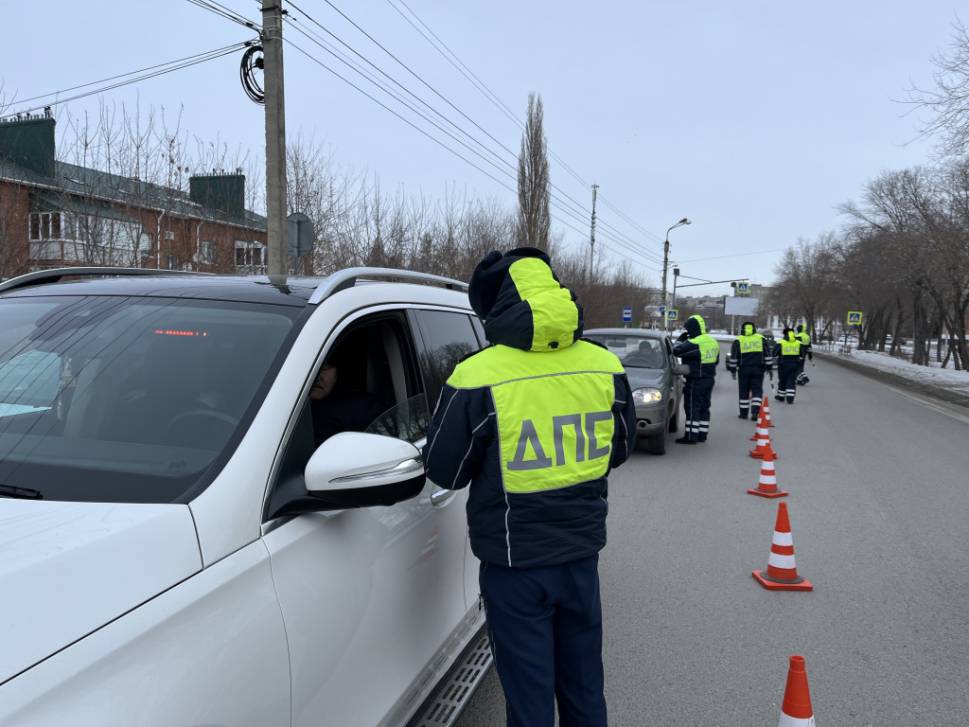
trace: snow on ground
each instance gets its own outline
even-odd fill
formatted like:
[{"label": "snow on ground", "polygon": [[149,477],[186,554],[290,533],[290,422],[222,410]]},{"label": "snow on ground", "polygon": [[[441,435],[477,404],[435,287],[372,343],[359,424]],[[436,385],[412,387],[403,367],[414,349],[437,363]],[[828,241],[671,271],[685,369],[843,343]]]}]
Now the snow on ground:
[{"label": "snow on ground", "polygon": [[969,371],[956,371],[950,368],[946,369],[939,368],[937,362],[931,362],[935,365],[927,367],[915,365],[904,359],[891,356],[886,353],[871,351],[860,351],[856,350],[851,353],[850,360],[874,368],[901,376],[919,382],[955,390],[969,395]]}]

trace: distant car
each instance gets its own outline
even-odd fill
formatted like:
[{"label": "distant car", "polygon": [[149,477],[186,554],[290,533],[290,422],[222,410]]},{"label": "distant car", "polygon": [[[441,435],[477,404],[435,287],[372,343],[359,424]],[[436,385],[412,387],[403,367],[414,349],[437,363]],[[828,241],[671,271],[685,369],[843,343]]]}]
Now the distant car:
[{"label": "distant car", "polygon": [[667,434],[678,430],[682,382],[678,375],[687,373],[688,367],[680,363],[673,354],[671,341],[665,332],[656,330],[617,328],[599,328],[585,331],[586,337],[605,346],[618,356],[626,370],[636,406],[638,440],[644,442],[646,451],[655,454],[665,454]]}]

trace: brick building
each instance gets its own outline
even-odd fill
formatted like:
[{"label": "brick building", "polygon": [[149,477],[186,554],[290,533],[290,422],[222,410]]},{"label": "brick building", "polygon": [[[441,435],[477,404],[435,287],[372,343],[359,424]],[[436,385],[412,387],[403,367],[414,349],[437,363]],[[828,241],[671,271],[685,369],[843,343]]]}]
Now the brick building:
[{"label": "brick building", "polygon": [[48,114],[0,122],[0,280],[36,269],[81,265],[112,265],[221,272],[257,273],[266,271],[265,218],[245,208],[245,177],[239,172],[190,177],[190,193],[55,160],[55,120]]}]

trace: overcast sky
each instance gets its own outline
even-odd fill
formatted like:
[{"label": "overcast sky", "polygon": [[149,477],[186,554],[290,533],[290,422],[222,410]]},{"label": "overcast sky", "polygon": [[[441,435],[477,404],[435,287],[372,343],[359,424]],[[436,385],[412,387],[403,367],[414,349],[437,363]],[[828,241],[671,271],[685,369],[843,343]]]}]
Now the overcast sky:
[{"label": "overcast sky", "polygon": [[[932,55],[947,45],[960,3],[953,0],[821,0],[811,3],[626,0],[407,0],[411,8],[520,117],[530,90],[543,95],[548,146],[586,181],[599,183],[601,197],[654,235],[641,234],[608,206],[599,205],[600,218],[659,256],[666,227],[685,215],[695,224],[672,232],[673,255],[686,275],[712,279],[744,277],[769,283],[782,247],[840,225],[836,205],[856,195],[864,182],[881,171],[929,161],[933,144],[915,140],[918,123],[899,102],[911,82],[930,84]],[[28,97],[210,49],[252,36],[252,32],[181,0],[0,0],[5,26],[3,78],[6,94]],[[448,153],[292,49],[286,48],[287,133],[312,138],[328,147],[333,160],[349,170],[379,175],[382,187],[441,197],[448,186],[513,206],[515,195]],[[103,95],[106,100],[175,110],[184,105],[183,124],[195,135],[260,150],[264,142],[262,109],[248,100],[239,85],[237,54]],[[505,146],[517,151],[521,131],[453,68],[384,0],[331,0],[336,5]],[[324,0],[298,0],[299,7],[470,130],[466,122],[337,14]],[[589,207],[590,192],[553,160],[552,180],[562,191]],[[557,213],[552,222],[569,245],[588,245],[588,226]],[[257,0],[221,0],[223,4],[258,20]],[[324,52],[288,28],[285,33],[307,51],[336,65]],[[660,265],[640,256],[637,261],[656,284]],[[71,112],[97,111],[97,98],[71,103]],[[600,229],[602,244],[636,258],[609,238],[617,235]]]}]

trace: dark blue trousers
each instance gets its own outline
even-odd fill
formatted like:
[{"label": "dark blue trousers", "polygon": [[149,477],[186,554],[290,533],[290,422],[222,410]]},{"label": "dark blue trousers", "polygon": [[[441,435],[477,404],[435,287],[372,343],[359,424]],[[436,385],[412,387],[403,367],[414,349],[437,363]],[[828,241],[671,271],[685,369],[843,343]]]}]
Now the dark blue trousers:
[{"label": "dark blue trousers", "polygon": [[558,704],[560,727],[607,727],[602,658],[602,628],[598,573],[598,555],[563,565],[523,569],[481,563],[480,586],[486,609],[489,634],[497,672],[506,698],[508,727],[554,727],[556,700]]},{"label": "dark blue trousers", "polygon": [[683,394],[683,399],[685,414],[685,433],[687,438],[697,441],[706,441],[708,436],[710,424],[710,414],[712,395],[715,379],[711,378],[687,378],[684,383]]}]

